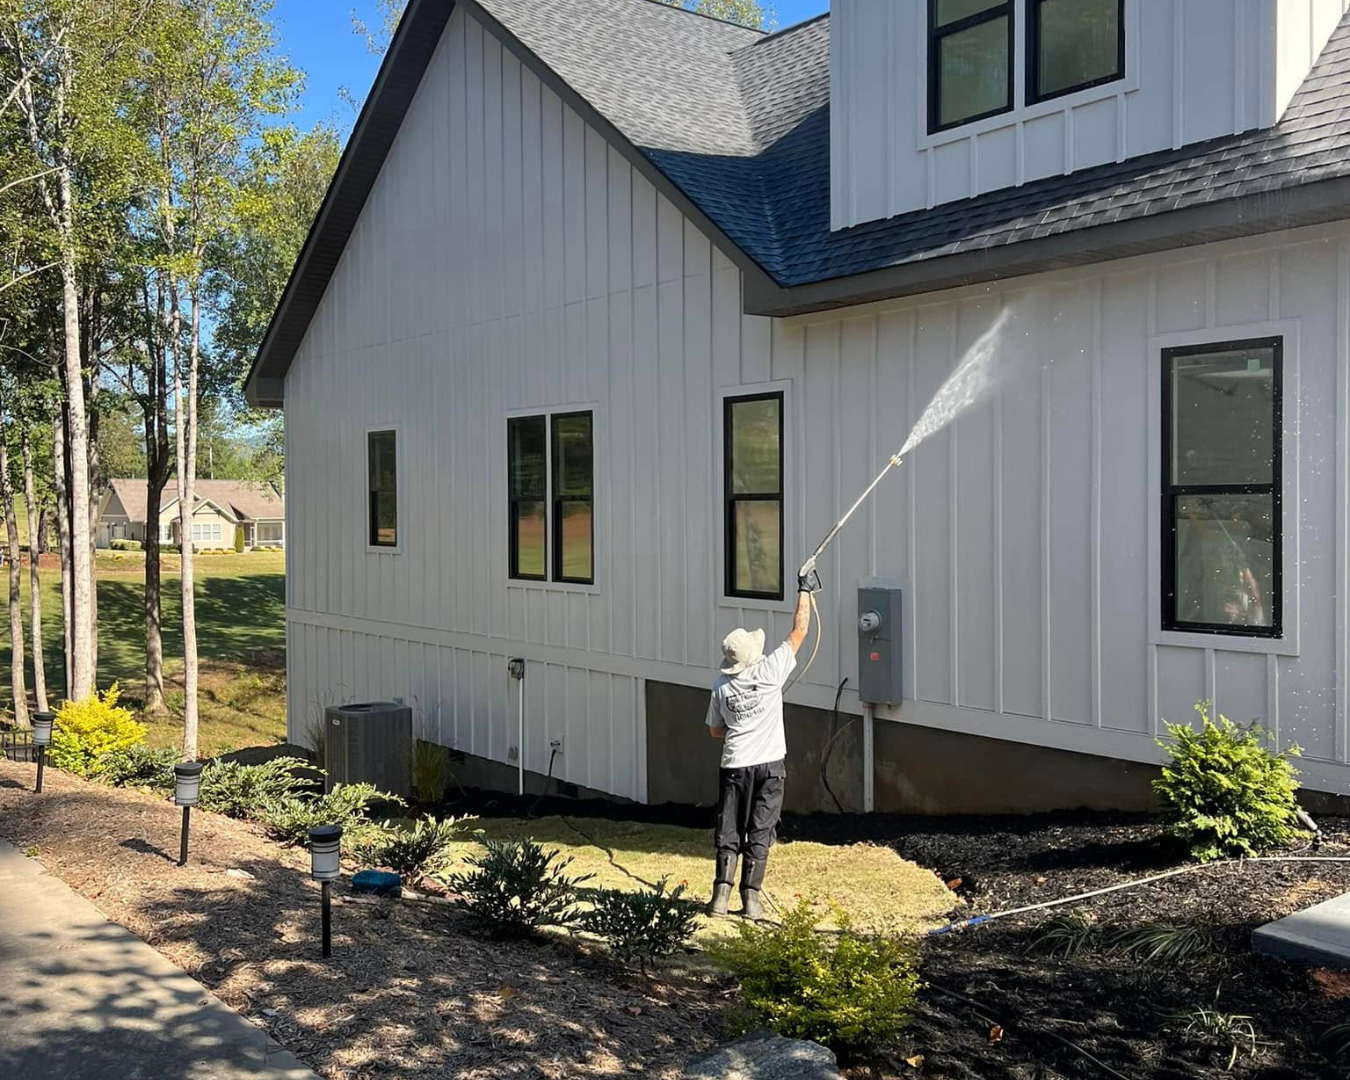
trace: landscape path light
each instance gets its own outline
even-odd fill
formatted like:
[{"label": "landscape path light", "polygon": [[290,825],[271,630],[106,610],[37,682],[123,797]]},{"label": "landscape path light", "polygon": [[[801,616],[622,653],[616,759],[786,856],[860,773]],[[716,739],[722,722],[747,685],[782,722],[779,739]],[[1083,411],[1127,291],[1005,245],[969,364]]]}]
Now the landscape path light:
[{"label": "landscape path light", "polygon": [[312,877],[321,883],[322,925],[322,956],[327,959],[331,954],[331,882],[340,876],[340,845],[343,829],[337,825],[327,825],[313,828],[309,831]]},{"label": "landscape path light", "polygon": [[191,807],[198,804],[200,793],[202,764],[198,762],[185,762],[174,765],[175,791],[175,805],[182,807],[182,818],[180,838],[180,866],[186,865],[188,856],[190,813]]},{"label": "landscape path light", "polygon": [[51,712],[41,711],[34,713],[32,719],[32,743],[36,750],[37,760],[37,773],[35,787],[35,793],[41,793],[42,789],[46,749],[52,738],[55,714]]}]

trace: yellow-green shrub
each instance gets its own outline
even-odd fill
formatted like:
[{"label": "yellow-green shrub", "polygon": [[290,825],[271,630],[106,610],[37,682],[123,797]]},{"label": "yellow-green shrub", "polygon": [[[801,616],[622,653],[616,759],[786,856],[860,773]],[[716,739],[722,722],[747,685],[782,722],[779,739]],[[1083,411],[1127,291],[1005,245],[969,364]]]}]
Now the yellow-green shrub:
[{"label": "yellow-green shrub", "polygon": [[147,727],[136,721],[130,711],[117,705],[121,691],[116,683],[101,695],[95,694],[80,702],[66,702],[58,712],[49,752],[50,760],[56,767],[83,776],[89,775],[95,762],[103,755],[127,750],[144,741]]},{"label": "yellow-green shrub", "polygon": [[741,1014],[735,1027],[743,1032],[766,1026],[787,1037],[815,1041],[847,1054],[868,1051],[888,1046],[909,1023],[919,987],[916,947],[892,934],[867,935],[857,931],[845,912],[836,912],[837,935],[818,934],[815,914],[805,899],[783,916],[782,925],[739,923],[737,937],[712,943],[708,952],[739,979],[741,986]]}]

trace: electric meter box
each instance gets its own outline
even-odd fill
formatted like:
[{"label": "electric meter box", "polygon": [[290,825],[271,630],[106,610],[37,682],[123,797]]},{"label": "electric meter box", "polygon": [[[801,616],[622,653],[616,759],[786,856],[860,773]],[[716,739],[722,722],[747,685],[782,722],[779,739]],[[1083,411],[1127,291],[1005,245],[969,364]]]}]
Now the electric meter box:
[{"label": "electric meter box", "polygon": [[893,704],[902,701],[903,670],[902,661],[902,593],[900,588],[873,584],[859,588],[858,596],[859,670],[858,688],[861,701],[873,704]]}]

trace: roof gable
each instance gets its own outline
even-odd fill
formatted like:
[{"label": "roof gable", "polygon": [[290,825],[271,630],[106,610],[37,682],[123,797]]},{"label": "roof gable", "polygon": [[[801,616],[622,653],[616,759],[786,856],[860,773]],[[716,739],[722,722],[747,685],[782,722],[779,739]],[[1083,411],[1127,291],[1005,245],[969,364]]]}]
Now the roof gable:
[{"label": "roof gable", "polygon": [[745,308],[750,314],[789,315],[1344,218],[1350,199],[1350,91],[1350,15],[1343,20],[1278,126],[1053,178],[839,231],[830,228],[830,20],[827,15],[770,36],[644,0],[411,0],[250,374],[246,392],[255,404],[280,404],[284,377],[322,297],[454,7],[459,4],[603,136],[741,268],[745,276]]}]

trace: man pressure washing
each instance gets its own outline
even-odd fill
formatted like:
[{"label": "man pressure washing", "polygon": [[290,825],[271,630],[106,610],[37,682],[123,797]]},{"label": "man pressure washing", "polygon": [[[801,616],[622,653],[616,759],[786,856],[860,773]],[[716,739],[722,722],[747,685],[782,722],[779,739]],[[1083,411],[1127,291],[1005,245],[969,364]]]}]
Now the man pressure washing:
[{"label": "man pressure washing", "polygon": [[727,916],[739,856],[743,860],[741,879],[742,914],[749,919],[762,918],[761,893],[769,853],[782,812],[786,774],[786,747],[782,696],[810,627],[812,593],[819,588],[819,578],[812,570],[799,578],[799,593],[792,631],[786,640],[768,655],[764,654],[765,630],[736,629],[724,639],[721,674],[714,686],[706,722],[712,736],[724,740],[719,779],[718,813],[715,837],[716,863],[714,891],[708,915]]}]

